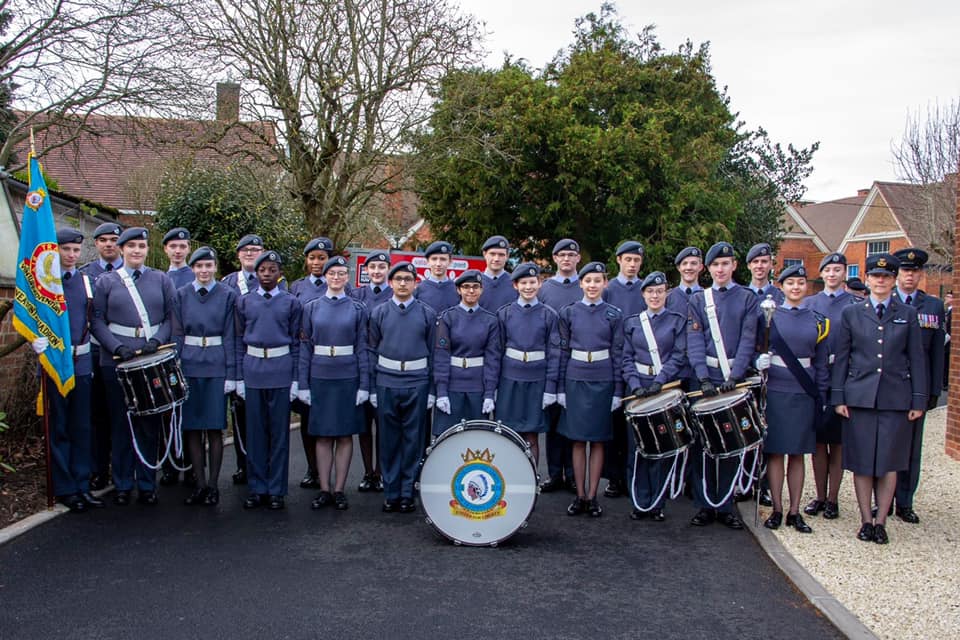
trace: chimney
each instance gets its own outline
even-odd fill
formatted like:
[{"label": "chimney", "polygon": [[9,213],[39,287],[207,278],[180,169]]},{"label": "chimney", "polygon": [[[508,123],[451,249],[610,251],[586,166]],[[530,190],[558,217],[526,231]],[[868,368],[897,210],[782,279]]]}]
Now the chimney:
[{"label": "chimney", "polygon": [[239,119],[240,95],[240,83],[225,82],[216,84],[217,97],[216,100],[216,118],[218,121],[231,122],[237,122]]},{"label": "chimney", "polygon": [[858,197],[865,197],[870,193],[870,189],[868,188],[866,189],[859,189],[857,193]]}]

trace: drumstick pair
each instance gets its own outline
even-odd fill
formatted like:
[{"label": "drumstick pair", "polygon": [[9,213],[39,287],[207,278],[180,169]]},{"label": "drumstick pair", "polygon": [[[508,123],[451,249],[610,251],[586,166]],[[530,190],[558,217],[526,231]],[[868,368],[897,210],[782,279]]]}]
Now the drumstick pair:
[{"label": "drumstick pair", "polygon": [[[661,391],[666,391],[680,386],[682,382],[678,380],[666,384],[661,387]],[[687,398],[698,398],[704,395],[701,390],[696,390],[698,391],[686,392],[685,394]],[[742,389],[750,387],[751,383],[747,382],[743,382],[736,385],[734,389]],[[640,397],[642,396],[633,395],[623,398],[623,403],[642,398]]]},{"label": "drumstick pair", "polygon": [[[175,348],[176,345],[172,343],[166,344],[158,346],[157,351],[166,349]],[[136,356],[144,355],[143,354],[142,350],[137,350],[134,352]],[[113,356],[113,360],[118,361],[120,360],[120,356]]]}]

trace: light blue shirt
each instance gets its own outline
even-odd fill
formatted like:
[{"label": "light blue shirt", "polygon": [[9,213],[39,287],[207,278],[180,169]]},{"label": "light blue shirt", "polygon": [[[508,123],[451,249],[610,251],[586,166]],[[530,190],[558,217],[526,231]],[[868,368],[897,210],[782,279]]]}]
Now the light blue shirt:
[{"label": "light blue shirt", "polygon": [[562,284],[565,280],[569,280],[571,283],[578,282],[579,279],[578,274],[575,273],[569,277],[567,277],[560,275],[554,275],[551,279],[556,281]]},{"label": "light blue shirt", "polygon": [[539,299],[535,297],[530,301],[525,301],[522,297],[518,297],[517,302],[520,306],[529,305],[532,307],[540,303]]},{"label": "light blue shirt", "polygon": [[218,282],[214,278],[209,285],[204,285],[200,284],[198,280],[194,280],[192,283],[194,290],[197,291],[201,288],[206,288],[208,292],[212,291]]}]

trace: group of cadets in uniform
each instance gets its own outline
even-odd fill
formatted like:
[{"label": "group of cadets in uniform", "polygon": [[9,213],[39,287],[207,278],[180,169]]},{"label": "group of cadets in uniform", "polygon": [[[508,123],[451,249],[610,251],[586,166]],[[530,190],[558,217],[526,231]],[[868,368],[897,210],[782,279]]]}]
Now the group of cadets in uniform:
[{"label": "group of cadets in uniform", "polygon": [[[190,232],[172,228],[162,240],[170,265],[166,273],[146,267],[148,230],[104,223],[93,234],[99,258],[77,269],[84,236],[71,228],[58,231],[77,377],[76,391],[51,403],[55,494],[74,512],[104,505],[90,490],[104,488],[110,468],[118,506],[130,503],[135,487],[139,504],[157,504],[156,460],[165,450],[159,416],[128,415],[116,371],[116,364],[174,344],[190,391],[182,419],[193,491],[184,503],[216,505],[227,415],[232,416],[238,465],[232,481],[249,486],[244,508],[283,509],[288,483],[290,410],[298,412],[307,472],[300,486],[320,490],[311,508],[348,508],[345,485],[356,435],[365,471],[358,491],[383,491],[385,512],[415,511],[415,479],[426,442],[462,420],[497,419],[521,433],[539,461],[539,434],[545,434],[544,492],[565,488],[576,494],[566,513],[602,515],[597,495],[602,475],[607,498],[629,493],[635,503],[631,518],[663,521],[666,462],[638,457],[623,399],[656,397],[671,382],[708,397],[732,391],[752,374],[766,377],[766,499],[774,509],[764,526],[777,529],[783,523],[783,485],[788,485],[787,526],[810,533],[800,511],[805,455],[812,454],[816,497],[802,509],[807,516],[839,517],[838,492],[843,470],[853,471],[861,522],[860,539],[885,544],[887,514],[917,524],[913,501],[919,478],[924,412],[935,405],[943,383],[944,303],[917,288],[927,254],[914,248],[867,258],[867,297],[854,296],[844,285],[846,258],[840,253],[827,254],[819,266],[824,291],[807,297],[808,275],[802,265],[789,265],[772,285],[773,250],[763,242],[746,252],[751,284],[736,284],[737,251],[727,242],[683,249],[674,260],[681,280],[671,290],[664,272],[642,274],[644,247],[628,240],[616,248],[617,276],[611,277],[602,261],[580,267],[579,243],[565,238],[553,246],[555,274],[542,281],[540,265],[524,262],[508,274],[509,241],[493,235],[481,247],[488,268],[449,278],[453,246],[440,240],[426,248],[427,273],[419,284],[415,267],[378,251],[366,257],[367,284],[350,287],[348,265],[326,237],[314,238],[303,250],[307,275],[286,287],[281,256],[252,233],[235,245],[241,269],[217,281],[218,257],[208,246],[190,253]],[[701,457],[702,445],[695,444],[690,483],[698,510],[690,524],[742,528],[731,494],[737,459]],[[165,467],[161,483],[177,482],[176,466]],[[42,338],[32,346],[40,354],[47,346]],[[700,285],[706,267],[709,287]],[[760,309],[769,298],[774,311]]]}]

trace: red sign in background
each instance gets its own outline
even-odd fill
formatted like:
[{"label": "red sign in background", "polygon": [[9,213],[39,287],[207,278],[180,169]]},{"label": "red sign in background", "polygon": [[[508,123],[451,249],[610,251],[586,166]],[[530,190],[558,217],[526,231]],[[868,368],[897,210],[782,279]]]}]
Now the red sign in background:
[{"label": "red sign in background", "polygon": [[[481,257],[454,255],[447,273],[449,278],[454,279],[467,270],[472,269],[483,271],[486,267],[485,260]],[[411,262],[416,268],[418,275],[418,281],[424,279],[428,270],[426,258],[420,252],[396,251],[389,252],[391,265],[406,261]],[[367,255],[356,255],[355,286],[362,286],[370,282],[364,267]]]}]

